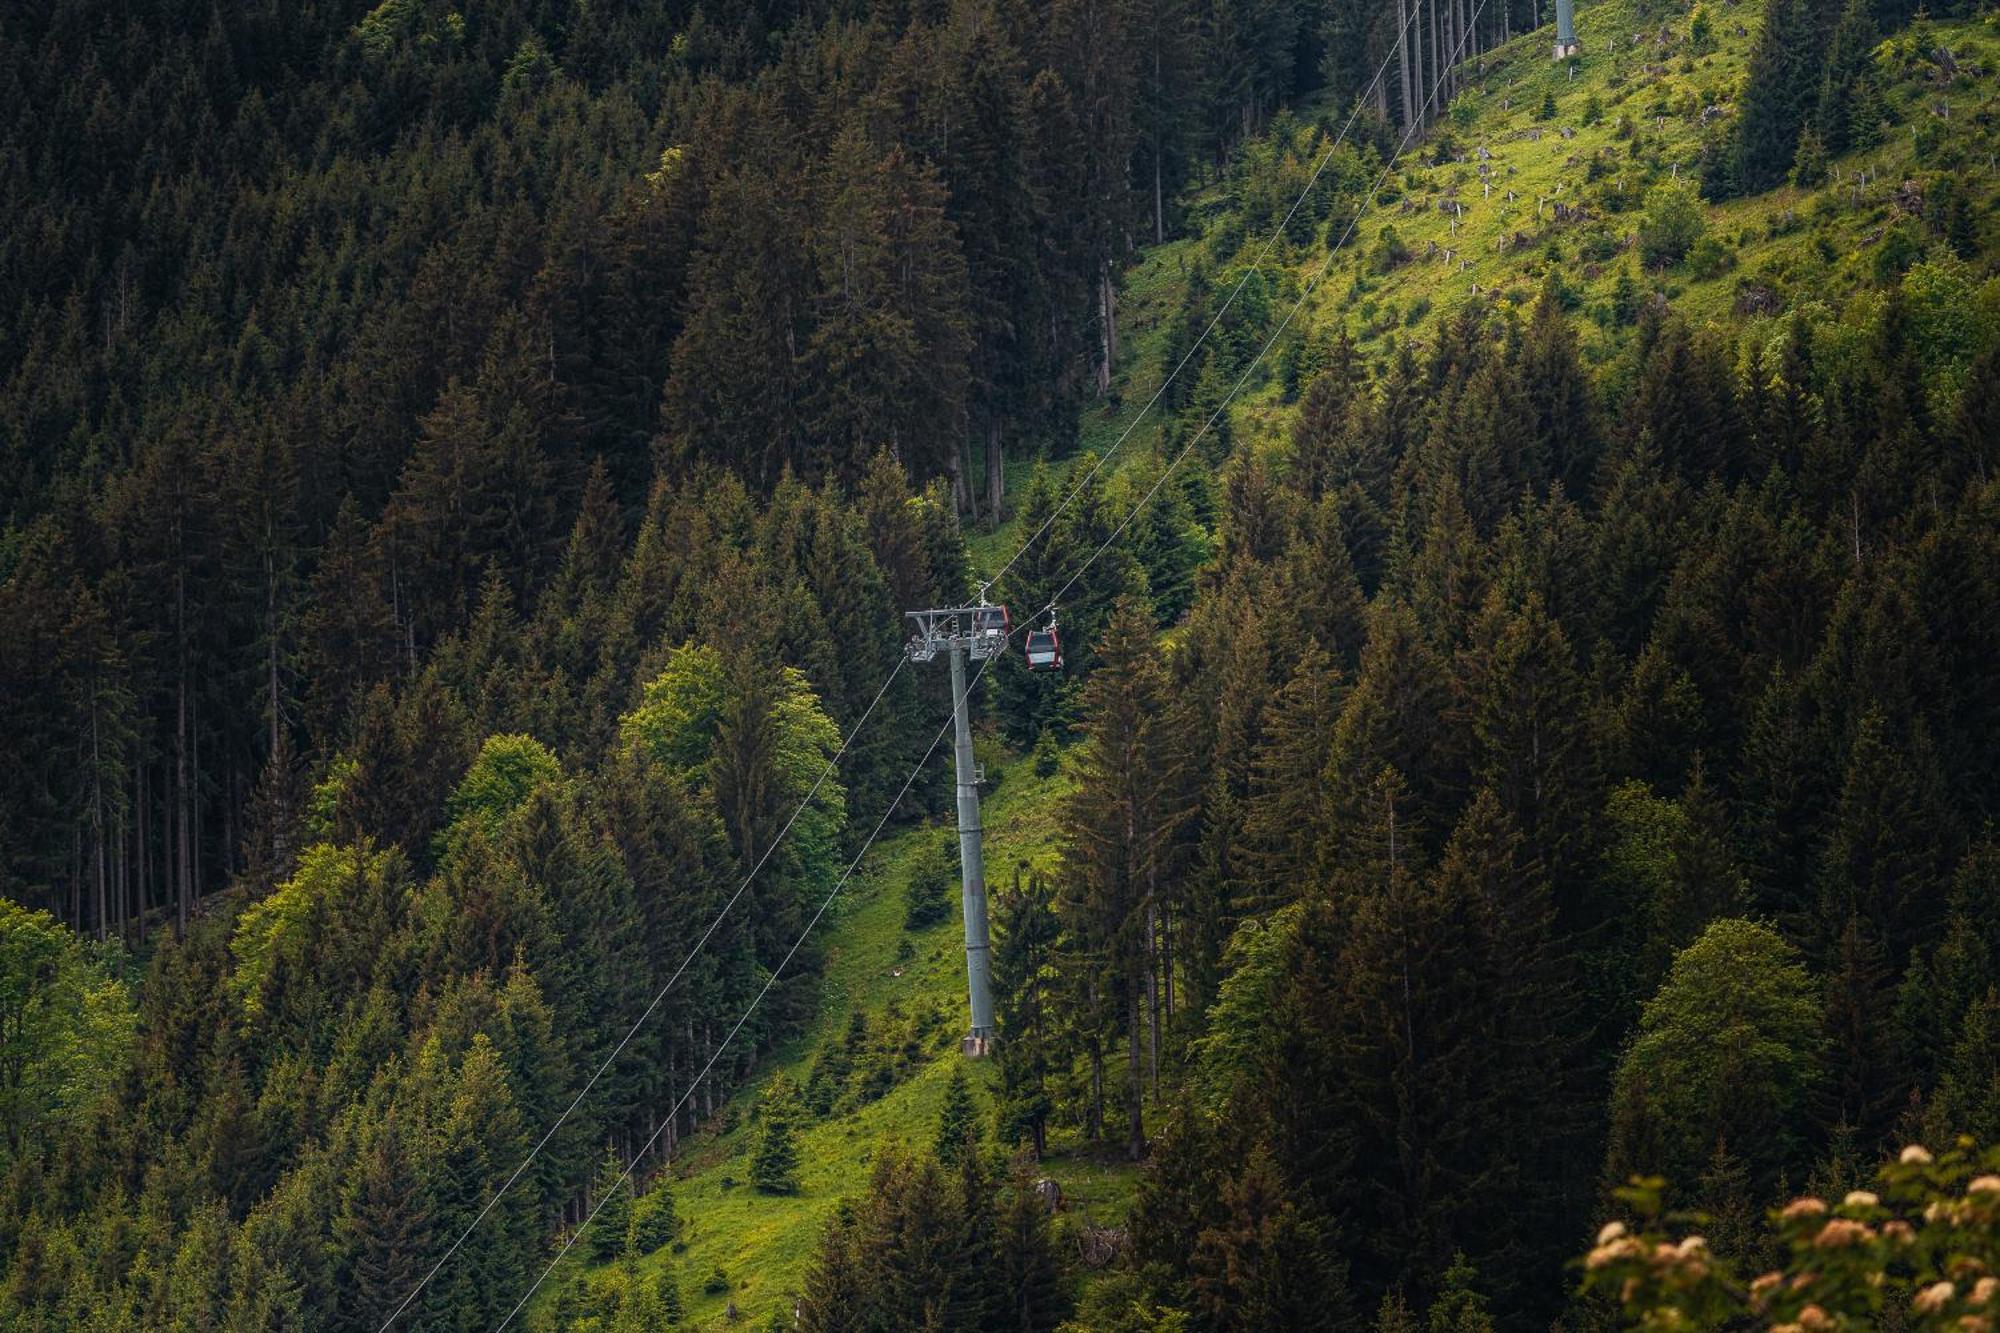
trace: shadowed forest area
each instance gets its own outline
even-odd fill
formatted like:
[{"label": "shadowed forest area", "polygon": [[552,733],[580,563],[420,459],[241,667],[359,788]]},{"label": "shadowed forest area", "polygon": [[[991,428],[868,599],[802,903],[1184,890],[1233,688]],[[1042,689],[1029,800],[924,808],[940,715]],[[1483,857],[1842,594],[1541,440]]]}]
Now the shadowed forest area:
[{"label": "shadowed forest area", "polygon": [[[1964,0],[1601,0],[1578,13],[1582,54],[1550,61],[1551,10],[1534,0],[937,0],[934,4],[57,2],[11,17],[0,66],[0,1040],[0,1326],[22,1329],[752,1329],[1085,1331],[1980,1328],[2000,1270],[2000,1028],[2000,16]],[[989,598],[1026,623],[1059,606],[1063,670],[997,660],[971,696],[985,787],[999,1031],[991,1059],[967,1060],[944,670],[903,664],[907,610]]]}]

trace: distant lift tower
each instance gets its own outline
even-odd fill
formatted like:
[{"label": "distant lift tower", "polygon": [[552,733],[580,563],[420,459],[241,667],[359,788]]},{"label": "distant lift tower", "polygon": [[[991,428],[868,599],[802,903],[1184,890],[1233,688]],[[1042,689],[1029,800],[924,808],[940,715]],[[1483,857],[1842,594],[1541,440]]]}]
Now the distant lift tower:
[{"label": "distant lift tower", "polygon": [[1575,30],[1574,19],[1574,0],[1556,0],[1556,19],[1557,31],[1553,55],[1557,61],[1577,55],[1580,49]]},{"label": "distant lift tower", "polygon": [[954,716],[957,817],[961,859],[962,904],[971,1024],[961,1048],[967,1056],[982,1057],[989,1053],[995,1035],[990,976],[990,946],[986,889],[983,874],[983,833],[980,811],[979,784],[983,776],[975,765],[968,711],[966,660],[984,662],[1005,654],[1011,637],[1007,609],[983,603],[976,606],[908,612],[917,629],[905,648],[911,661],[929,662],[942,652],[949,657]]}]

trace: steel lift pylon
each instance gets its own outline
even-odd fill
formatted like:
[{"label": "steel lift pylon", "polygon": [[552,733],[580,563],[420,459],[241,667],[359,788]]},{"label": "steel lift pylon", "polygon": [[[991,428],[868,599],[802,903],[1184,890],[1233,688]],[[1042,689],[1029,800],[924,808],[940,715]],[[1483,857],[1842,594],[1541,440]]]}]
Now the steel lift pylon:
[{"label": "steel lift pylon", "polygon": [[974,759],[970,726],[966,663],[991,661],[1005,653],[1012,633],[1006,608],[984,603],[974,606],[908,612],[917,629],[906,646],[907,657],[914,662],[930,662],[942,653],[949,659],[954,718],[954,748],[958,830],[961,860],[961,896],[971,1026],[961,1045],[965,1055],[977,1058],[990,1054],[995,1035],[991,981],[987,895],[983,871],[983,830],[980,811],[979,785],[983,777]]}]

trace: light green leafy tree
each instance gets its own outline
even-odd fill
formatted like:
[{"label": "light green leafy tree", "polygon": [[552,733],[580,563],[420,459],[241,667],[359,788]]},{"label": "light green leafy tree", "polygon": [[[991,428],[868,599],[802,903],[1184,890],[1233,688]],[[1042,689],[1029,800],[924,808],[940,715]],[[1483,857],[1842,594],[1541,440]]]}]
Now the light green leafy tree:
[{"label": "light green leafy tree", "polygon": [[1648,192],[1644,213],[1638,226],[1638,241],[1644,261],[1650,265],[1673,266],[1687,256],[1706,233],[1708,224],[1705,206],[1692,182],[1683,179],[1661,183]]},{"label": "light green leafy tree", "polygon": [[386,904],[399,890],[401,862],[395,849],[378,850],[371,846],[343,847],[321,842],[305,851],[293,876],[240,914],[231,941],[232,964],[226,983],[232,995],[253,1015],[262,1009],[266,985],[280,961],[303,965],[308,959],[327,972],[337,971],[334,953],[367,953],[367,941],[348,930],[335,928],[336,916],[345,923],[386,927],[386,921],[353,921],[361,904]]},{"label": "light green leafy tree", "polygon": [[438,836],[440,854],[447,854],[474,828],[490,837],[498,834],[510,815],[542,784],[562,781],[562,767],[551,751],[534,737],[518,734],[499,734],[488,737],[473,763],[446,803],[446,825]]},{"label": "light green leafy tree", "polygon": [[45,1129],[64,1121],[106,1093],[129,1057],[134,1031],[134,1008],[126,986],[88,953],[86,945],[49,915],[0,898],[0,1124],[4,1124],[7,1160],[33,1147]]},{"label": "light green leafy tree", "polygon": [[1238,1080],[1272,1069],[1281,1034],[1270,1018],[1288,977],[1288,965],[1295,948],[1303,906],[1294,902],[1262,918],[1248,920],[1234,932],[1228,944],[1225,963],[1227,975],[1207,1019],[1207,1031],[1193,1043],[1192,1088],[1202,1107],[1212,1115],[1222,1115]]},{"label": "light green leafy tree", "polygon": [[801,671],[793,667],[731,666],[719,651],[706,645],[691,644],[670,652],[665,667],[645,688],[641,705],[622,720],[623,736],[709,794],[744,859],[753,862],[762,842],[775,837],[792,810],[813,793],[776,854],[780,866],[807,897],[830,890],[838,867],[839,838],[846,819],[844,788],[832,774],[814,786],[839,748],[841,735]]},{"label": "light green leafy tree", "polygon": [[1820,1071],[1821,1003],[1817,985],[1792,946],[1766,925],[1741,918],[1716,921],[1675,958],[1665,983],[1643,1009],[1637,1034],[1618,1066],[1613,1094],[1610,1160],[1612,1178],[1657,1171],[1684,1181],[1695,1181],[1720,1143],[1753,1171],[1760,1186],[1772,1183],[1796,1160],[1798,1127]]},{"label": "light green leafy tree", "polygon": [[1913,265],[1903,279],[1903,289],[1909,308],[1912,338],[1924,370],[1933,410],[1944,413],[1958,402],[1975,350],[1990,345],[2000,321],[2000,282],[1990,278],[1980,282],[1970,265],[1948,256]]}]

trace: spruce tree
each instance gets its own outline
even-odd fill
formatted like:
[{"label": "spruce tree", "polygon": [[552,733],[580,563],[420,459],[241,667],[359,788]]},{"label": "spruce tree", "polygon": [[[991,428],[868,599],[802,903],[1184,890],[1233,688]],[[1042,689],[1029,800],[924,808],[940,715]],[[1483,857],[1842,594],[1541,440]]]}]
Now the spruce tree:
[{"label": "spruce tree", "polygon": [[1486,1309],[1486,1302],[1473,1285],[1478,1275],[1463,1252],[1457,1252],[1443,1275],[1442,1288],[1427,1313],[1428,1333],[1492,1333],[1495,1324]]},{"label": "spruce tree", "polygon": [[1408,605],[1388,596],[1370,605],[1367,638],[1357,679],[1347,694],[1335,730],[1326,768],[1331,816],[1321,836],[1320,862],[1335,865],[1355,859],[1353,849],[1376,841],[1378,781],[1386,768],[1394,771],[1401,798],[1397,805],[1397,841],[1406,855],[1422,856],[1425,838],[1448,826],[1451,809],[1467,785],[1461,731],[1446,724],[1456,695],[1447,664],[1423,634],[1420,622]]},{"label": "spruce tree", "polygon": [[1973,1135],[1980,1143],[2000,1138],[2000,992],[1990,987],[1967,1007],[1946,1057],[1939,1080],[1924,1111],[1923,1131],[1926,1138],[1947,1143],[1957,1134]]},{"label": "spruce tree", "polygon": [[400,1118],[392,1112],[380,1124],[358,1174],[350,1185],[335,1224],[335,1237],[345,1260],[350,1301],[343,1302],[340,1329],[378,1328],[409,1295],[423,1273],[429,1245],[429,1220],[413,1163],[403,1143]]},{"label": "spruce tree", "polygon": [[799,1327],[803,1333],[860,1333],[869,1326],[867,1320],[870,1292],[864,1275],[863,1256],[858,1249],[856,1204],[842,1202],[821,1231],[798,1301]]},{"label": "spruce tree", "polygon": [[632,1186],[625,1162],[615,1149],[607,1149],[593,1185],[593,1207],[597,1208],[596,1219],[591,1225],[590,1252],[599,1263],[605,1262],[627,1252],[632,1214]]},{"label": "spruce tree", "polygon": [[679,1325],[684,1317],[685,1309],[679,1283],[671,1269],[660,1273],[655,1284],[662,1321],[670,1327]]},{"label": "spruce tree", "polygon": [[993,1311],[994,1327],[1029,1333],[1048,1333],[1064,1322],[1073,1304],[1071,1285],[1060,1243],[1050,1219],[1048,1207],[1034,1187],[1034,1177],[1019,1160],[1008,1176],[998,1204],[995,1231],[993,1286],[997,1296]]},{"label": "spruce tree", "polygon": [[1586,688],[1563,627],[1548,615],[1538,596],[1531,594],[1520,609],[1510,614],[1496,598],[1488,601],[1462,664],[1464,688],[1477,748],[1472,768],[1476,780],[1490,787],[1523,835],[1532,855],[1546,868],[1572,929],[1586,920],[1583,887],[1592,855],[1592,815],[1601,805],[1600,777],[1590,730]]},{"label": "spruce tree", "polygon": [[1340,329],[1325,366],[1307,385],[1291,435],[1291,458],[1285,481],[1311,501],[1318,502],[1350,479],[1348,431],[1357,396],[1366,386],[1366,372],[1344,328]]},{"label": "spruce tree", "polygon": [[1931,942],[1944,921],[1947,866],[1959,841],[1927,738],[1919,726],[1899,744],[1880,712],[1872,710],[1860,719],[1848,758],[1844,782],[1834,809],[1822,872],[1821,930],[1829,943],[1844,926],[1846,916],[1860,914],[1886,944],[1893,962],[1900,964],[1914,944]]},{"label": "spruce tree", "polygon": [[1243,819],[1237,897],[1232,909],[1240,916],[1258,913],[1298,898],[1313,881],[1317,868],[1315,835],[1327,822],[1328,798],[1323,771],[1344,695],[1340,673],[1316,644],[1309,644],[1291,679],[1276,696],[1268,717],[1265,737],[1256,754]]},{"label": "spruce tree", "polygon": [[1013,890],[998,902],[999,939],[994,962],[1000,1042],[999,1132],[1002,1143],[1029,1145],[1038,1160],[1046,1150],[1047,1126],[1056,1106],[1048,1082],[1054,1064],[1058,1017],[1052,1010],[1057,1001],[1051,985],[1059,931],[1049,884],[1040,874],[1016,875]]},{"label": "spruce tree", "polygon": [[1800,131],[1818,95],[1821,66],[1822,28],[1809,0],[1766,0],[1763,23],[1752,55],[1736,121],[1734,164],[1736,185],[1746,193],[1761,193],[1781,183],[1793,160]]},{"label": "spruce tree", "polygon": [[1078,762],[1079,780],[1064,810],[1065,878],[1061,891],[1069,939],[1062,962],[1076,1020],[1086,1026],[1093,1072],[1093,1103],[1101,1105],[1106,1045],[1120,1039],[1125,1047],[1126,1147],[1135,1160],[1144,1154],[1142,1103],[1146,1084],[1158,1067],[1161,1015],[1162,940],[1172,836],[1187,813],[1176,798],[1183,758],[1168,706],[1167,685],[1149,615],[1142,602],[1122,600],[1099,647],[1102,663],[1082,696],[1088,735]]},{"label": "spruce tree", "polygon": [[1416,1316],[1410,1309],[1401,1289],[1397,1287],[1383,1296],[1372,1328],[1374,1333],[1418,1333],[1419,1325]]},{"label": "spruce tree", "polygon": [[952,889],[956,879],[952,841],[939,835],[924,840],[910,869],[904,892],[904,929],[910,931],[924,930],[950,917],[953,909]]},{"label": "spruce tree", "polygon": [[1580,361],[1575,334],[1563,312],[1558,289],[1552,276],[1537,299],[1528,328],[1515,355],[1518,376],[1527,402],[1535,439],[1532,455],[1548,470],[1539,480],[1559,482],[1571,498],[1585,497],[1598,460],[1601,444],[1589,385]]},{"label": "spruce tree", "polygon": [[954,1068],[946,1087],[945,1098],[939,1114],[935,1145],[936,1156],[946,1166],[956,1168],[967,1154],[977,1154],[981,1138],[980,1116],[962,1069]]},{"label": "spruce tree", "polygon": [[1350,1317],[1344,1269],[1326,1226],[1289,1198],[1268,1151],[1259,1147],[1221,1190],[1222,1219],[1200,1235],[1191,1259],[1195,1305],[1215,1326],[1236,1329],[1274,1328],[1329,1331],[1343,1327]]},{"label": "spruce tree", "polygon": [[1821,1124],[1849,1135],[1866,1150],[1884,1145],[1894,1119],[1909,1104],[1906,1065],[1893,1039],[1893,981],[1879,942],[1871,937],[1858,917],[1848,919],[1828,960],[1824,1003],[1827,1075],[1815,1111]]},{"label": "spruce tree", "polygon": [[673,1240],[680,1230],[680,1220],[676,1211],[671,1190],[665,1182],[660,1182],[634,1202],[631,1234],[633,1251],[640,1256],[652,1254]]},{"label": "spruce tree", "polygon": [[795,1193],[798,1188],[797,1171],[799,1160],[792,1120],[792,1099],[789,1087],[779,1080],[766,1094],[761,1107],[762,1125],[751,1165],[751,1183],[762,1193],[783,1195]]},{"label": "spruce tree", "polygon": [[1302,634],[1317,641],[1341,671],[1351,671],[1358,661],[1365,636],[1366,602],[1351,554],[1338,498],[1329,495],[1301,517],[1282,568],[1285,589],[1296,611]]},{"label": "spruce tree", "polygon": [[1826,54],[1817,104],[1812,120],[1829,156],[1837,156],[1874,142],[1879,133],[1879,109],[1875,124],[1864,123],[1858,116],[1868,111],[1861,84],[1871,80],[1872,53],[1879,43],[1871,0],[1847,0],[1832,34]]},{"label": "spruce tree", "polygon": [[[523,1158],[528,1146],[504,1065],[486,1034],[476,1034],[455,1071],[434,1041],[423,1054],[430,1067],[419,1071],[423,1098],[440,1132],[433,1177],[436,1181],[433,1221],[436,1232],[458,1234],[481,1209],[493,1179]],[[504,1195],[420,1298],[425,1325],[449,1329],[468,1329],[493,1324],[503,1313],[519,1272],[540,1249],[535,1210],[524,1193]]]}]

